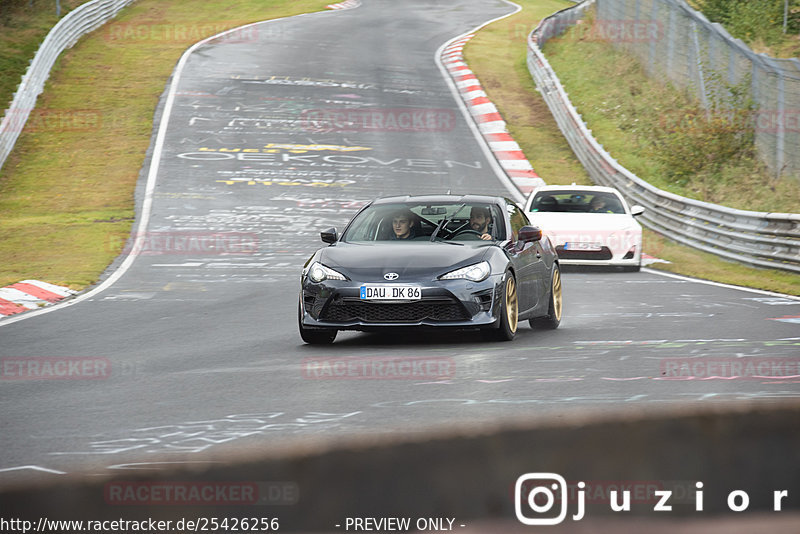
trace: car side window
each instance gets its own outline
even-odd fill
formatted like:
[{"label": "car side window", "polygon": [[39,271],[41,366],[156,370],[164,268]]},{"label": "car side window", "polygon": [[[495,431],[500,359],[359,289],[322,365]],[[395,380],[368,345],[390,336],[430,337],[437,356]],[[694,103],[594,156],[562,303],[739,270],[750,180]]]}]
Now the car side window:
[{"label": "car side window", "polygon": [[531,224],[527,217],[519,207],[512,203],[508,203],[507,208],[509,215],[512,234],[511,240],[516,241],[519,232],[522,227],[531,225]]},{"label": "car side window", "polygon": [[492,205],[490,209],[491,209],[492,221],[492,235],[495,240],[502,240],[506,239],[505,232],[505,228],[503,215],[500,207],[496,205]]}]

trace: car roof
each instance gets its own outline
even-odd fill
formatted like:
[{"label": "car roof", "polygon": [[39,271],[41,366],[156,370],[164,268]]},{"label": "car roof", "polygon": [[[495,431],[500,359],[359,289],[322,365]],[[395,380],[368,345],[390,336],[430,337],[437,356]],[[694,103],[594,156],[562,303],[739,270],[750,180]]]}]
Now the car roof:
[{"label": "car roof", "polygon": [[440,194],[438,195],[400,196],[384,197],[376,199],[371,203],[375,205],[396,203],[424,203],[428,202],[433,203],[442,202],[465,203],[496,203],[505,202],[504,197],[499,196],[477,195],[454,195]]}]

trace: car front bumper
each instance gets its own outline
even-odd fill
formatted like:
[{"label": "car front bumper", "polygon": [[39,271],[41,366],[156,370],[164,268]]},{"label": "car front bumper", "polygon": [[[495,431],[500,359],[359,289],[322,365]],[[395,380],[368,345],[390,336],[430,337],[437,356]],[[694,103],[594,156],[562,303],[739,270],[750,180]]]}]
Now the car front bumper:
[{"label": "car front bumper", "polygon": [[501,307],[502,275],[493,275],[480,282],[473,282],[465,280],[453,280],[416,282],[412,281],[407,284],[421,287],[422,299],[410,302],[376,302],[361,300],[360,288],[365,282],[329,280],[317,283],[305,279],[301,293],[300,312],[303,326],[309,328],[333,328],[341,330],[363,330],[399,327],[476,328],[490,328],[497,325]]}]

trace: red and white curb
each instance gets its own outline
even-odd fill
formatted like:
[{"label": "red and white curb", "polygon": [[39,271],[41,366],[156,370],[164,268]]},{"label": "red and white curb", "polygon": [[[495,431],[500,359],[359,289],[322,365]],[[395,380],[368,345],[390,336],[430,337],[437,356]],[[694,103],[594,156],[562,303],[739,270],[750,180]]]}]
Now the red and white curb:
[{"label": "red and white curb", "polygon": [[463,59],[463,47],[475,34],[469,34],[450,43],[443,51],[441,57],[442,62],[450,74],[461,96],[480,131],[503,170],[511,179],[516,187],[526,196],[537,186],[545,185],[544,181],[535,171],[521,149],[508,132],[506,124],[496,107],[489,99],[476,76]]},{"label": "red and white curb", "polygon": [[361,4],[360,0],[344,0],[346,1],[334,4],[327,5],[326,8],[331,9],[349,9],[359,7]]},{"label": "red and white curb", "polygon": [[[537,187],[546,185],[545,181],[537,174],[519,146],[508,132],[506,123],[495,106],[489,99],[476,76],[463,59],[463,47],[475,34],[471,33],[457,39],[444,48],[441,55],[441,61],[451,76],[462,99],[499,164],[518,190],[527,196]],[[647,266],[656,263],[671,263],[665,260],[644,254],[642,254],[642,265]]]},{"label": "red and white curb", "polygon": [[43,306],[55,303],[65,298],[76,294],[77,292],[68,288],[34,280],[26,280],[4,287],[0,288],[0,319],[6,316],[15,315],[30,310],[39,308]]}]

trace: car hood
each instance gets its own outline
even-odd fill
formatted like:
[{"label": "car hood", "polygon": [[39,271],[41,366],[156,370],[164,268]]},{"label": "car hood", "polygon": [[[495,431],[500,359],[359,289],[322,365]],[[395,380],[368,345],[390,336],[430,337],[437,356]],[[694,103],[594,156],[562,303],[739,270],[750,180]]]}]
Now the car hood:
[{"label": "car hood", "polygon": [[631,215],[625,214],[566,213],[550,212],[533,212],[528,214],[532,222],[542,229],[544,233],[550,235],[568,232],[593,231],[609,232],[618,231],[641,231],[641,226]]},{"label": "car hood", "polygon": [[405,244],[364,244],[342,243],[321,250],[319,261],[354,280],[367,281],[385,281],[383,275],[389,271],[399,274],[398,283],[415,278],[434,278],[451,270],[482,261],[492,243],[482,243],[458,245],[437,242],[421,242]]}]

